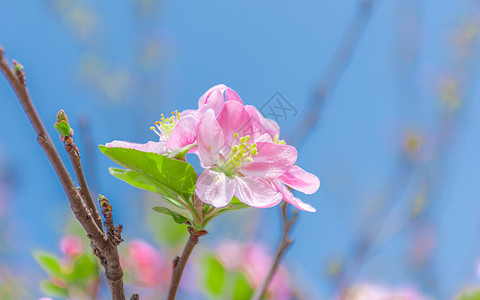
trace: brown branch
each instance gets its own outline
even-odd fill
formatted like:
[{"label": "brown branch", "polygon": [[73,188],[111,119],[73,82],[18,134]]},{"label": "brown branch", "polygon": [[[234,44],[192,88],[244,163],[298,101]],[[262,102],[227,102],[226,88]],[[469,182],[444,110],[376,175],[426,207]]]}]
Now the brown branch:
[{"label": "brown branch", "polygon": [[14,61],[14,69],[10,68],[9,64],[4,57],[4,50],[0,47],[0,69],[16,94],[37,136],[38,142],[46,154],[56,173],[60,181],[69,201],[71,209],[75,216],[87,233],[93,248],[105,269],[105,275],[111,290],[113,300],[125,300],[123,285],[123,272],[121,268],[117,249],[97,224],[92,213],[96,208],[92,210],[87,207],[81,194],[75,185],[53,144],[31,100],[25,85],[25,78],[22,66]]},{"label": "brown branch", "polygon": [[[76,146],[72,134],[64,137],[62,135],[62,141],[63,139],[65,149],[68,154],[74,169],[75,174],[79,184],[82,197],[84,200],[86,205],[91,212],[96,223],[99,228],[103,231],[101,223],[101,218],[97,209],[96,208],[86,180],[82,166],[79,150]],[[58,114],[64,114],[66,118],[66,116],[62,109]]]},{"label": "brown branch", "polygon": [[187,227],[190,234],[189,238],[180,257],[177,256],[173,261],[173,272],[171,284],[169,289],[168,300],[174,300],[178,289],[183,272],[189,257],[195,246],[198,242],[200,236],[207,234],[206,230],[198,231],[195,230],[191,227]]},{"label": "brown branch", "polygon": [[251,300],[261,300],[263,296],[266,292],[270,283],[278,268],[281,260],[286,251],[293,241],[289,236],[290,231],[295,223],[297,210],[295,210],[293,215],[291,219],[288,218],[287,213],[287,205],[288,205],[285,201],[281,206],[282,217],[283,225],[283,232],[281,241],[276,253],[275,258],[265,279],[261,286],[257,290]]}]

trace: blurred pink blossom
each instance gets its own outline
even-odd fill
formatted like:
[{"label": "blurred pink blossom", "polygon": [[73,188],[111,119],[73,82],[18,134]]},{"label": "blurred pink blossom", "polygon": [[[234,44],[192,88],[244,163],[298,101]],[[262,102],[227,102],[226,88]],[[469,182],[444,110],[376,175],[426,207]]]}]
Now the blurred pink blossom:
[{"label": "blurred pink blossom", "polygon": [[[234,241],[226,241],[217,249],[216,254],[227,270],[239,270],[245,273],[250,283],[254,289],[259,287],[263,282],[269,272],[273,259],[267,249],[263,244],[255,243],[251,243],[243,245]],[[286,268],[281,265],[274,276],[268,290],[269,299],[276,300],[286,300],[291,299],[292,293],[289,275]]]},{"label": "blurred pink blossom", "polygon": [[60,242],[60,248],[63,254],[69,258],[73,258],[78,256],[82,254],[84,250],[84,248],[83,241],[79,237],[72,235],[68,235],[64,237],[63,237],[61,241]]},{"label": "blurred pink blossom", "polygon": [[346,291],[344,293],[338,300],[385,300],[390,299],[413,300],[432,300],[432,299],[424,295],[413,286],[406,286],[398,288],[394,288],[386,286],[377,285],[377,284],[368,283],[354,286]]},{"label": "blurred pink blossom", "polygon": [[155,287],[167,282],[170,277],[170,266],[160,252],[156,250],[153,246],[142,240],[136,239],[129,243],[127,247],[127,257],[123,257],[122,261],[126,266],[129,271],[131,271],[135,281],[140,285],[148,287]]}]

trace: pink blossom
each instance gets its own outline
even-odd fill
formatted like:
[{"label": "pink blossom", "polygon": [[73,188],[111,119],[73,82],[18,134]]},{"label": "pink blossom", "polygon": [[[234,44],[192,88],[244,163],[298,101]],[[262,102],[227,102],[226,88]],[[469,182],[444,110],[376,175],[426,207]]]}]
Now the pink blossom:
[{"label": "pink blossom", "polygon": [[79,237],[72,235],[68,235],[64,237],[63,237],[61,241],[60,242],[60,248],[63,254],[69,258],[74,258],[80,255],[84,252],[84,248],[83,241]]},{"label": "pink blossom", "polygon": [[[273,261],[273,257],[268,253],[267,249],[264,245],[256,243],[250,243],[245,246],[233,241],[227,241],[220,246],[216,252],[219,259],[228,271],[240,270],[246,274],[247,278],[254,289],[260,287],[267,275]],[[286,300],[291,299],[291,289],[289,276],[285,267],[281,265],[278,269],[271,282],[268,289],[269,299],[278,300]]]},{"label": "pink blossom", "polygon": [[277,189],[282,195],[283,199],[287,202],[302,210],[311,212],[315,212],[317,210],[315,208],[299,199],[293,196],[293,193],[286,187],[288,186],[302,192],[306,194],[311,194],[315,193],[318,189],[320,184],[319,178],[312,174],[307,172],[298,166],[294,165],[285,173],[277,179],[272,180],[272,182]]},{"label": "pink blossom", "polygon": [[211,88],[200,97],[198,101],[198,112],[200,116],[210,109],[212,109],[217,117],[218,117],[223,108],[225,102],[232,101],[236,101],[243,105],[243,103],[239,95],[232,89],[223,84],[219,84]]},{"label": "pink blossom", "polygon": [[278,178],[292,167],[297,157],[297,152],[295,148],[290,146],[266,142],[255,143],[251,138],[253,134],[253,128],[249,114],[241,103],[234,101],[225,102],[217,119],[214,111],[209,109],[202,118],[199,124],[197,135],[198,154],[202,165],[205,169],[197,180],[196,193],[200,200],[216,207],[226,206],[231,200],[234,195],[245,204],[256,207],[271,207],[279,203],[282,195],[278,194],[269,181]]},{"label": "pink blossom", "polygon": [[128,244],[127,251],[127,256],[123,260],[127,267],[127,269],[132,271],[132,274],[138,284],[149,287],[153,287],[157,286],[161,283],[167,281],[169,277],[169,268],[163,256],[158,251],[145,241],[139,240],[133,240]]},{"label": "pink blossom", "polygon": [[362,284],[353,287],[344,292],[342,296],[338,300],[380,300],[391,299],[414,300],[430,300],[432,299],[424,295],[412,286],[407,286],[399,288],[394,288],[373,284]]},{"label": "pink blossom", "polygon": [[[293,194],[288,187],[293,188],[306,194],[313,194],[318,190],[320,183],[319,178],[295,165],[293,166],[285,173],[278,178],[270,181],[275,186],[276,190],[282,194],[282,199],[298,208],[305,211],[313,212],[317,211],[312,206],[293,196]],[[278,144],[286,144],[283,140],[279,140],[279,134],[280,132],[278,124],[274,121],[263,116],[255,107],[247,105],[245,107],[252,121],[255,142],[272,142]]]},{"label": "pink blossom", "polygon": [[197,128],[199,119],[198,114],[193,112],[179,113],[177,111],[173,112],[171,117],[165,118],[162,113],[160,121],[155,122],[155,126],[150,128],[160,137],[158,142],[153,141],[143,144],[121,141],[113,141],[104,145],[108,147],[115,147],[133,149],[145,152],[151,152],[172,157],[189,150],[195,146]]}]

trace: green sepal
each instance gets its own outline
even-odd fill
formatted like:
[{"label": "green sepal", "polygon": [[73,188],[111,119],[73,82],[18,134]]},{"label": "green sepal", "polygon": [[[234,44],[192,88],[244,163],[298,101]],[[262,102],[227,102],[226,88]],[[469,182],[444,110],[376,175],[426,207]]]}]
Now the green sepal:
[{"label": "green sepal", "polygon": [[188,218],[184,216],[165,207],[156,206],[156,207],[151,208],[155,211],[159,213],[171,216],[174,221],[178,224],[185,224],[186,221],[189,220]]}]

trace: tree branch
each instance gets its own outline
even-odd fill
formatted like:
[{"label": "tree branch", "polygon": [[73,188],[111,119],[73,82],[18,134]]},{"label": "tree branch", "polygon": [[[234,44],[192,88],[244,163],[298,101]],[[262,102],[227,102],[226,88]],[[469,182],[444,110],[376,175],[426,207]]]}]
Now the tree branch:
[{"label": "tree branch", "polygon": [[200,236],[207,234],[206,230],[198,231],[195,230],[191,227],[187,227],[190,234],[189,239],[188,239],[183,251],[181,257],[176,257],[173,261],[173,272],[171,284],[169,289],[168,300],[174,300],[178,289],[183,272],[189,257],[195,246],[198,242]]},{"label": "tree branch", "polygon": [[25,78],[22,66],[14,61],[14,69],[10,67],[4,56],[4,50],[0,46],[0,69],[15,92],[37,136],[38,142],[46,154],[56,173],[60,181],[69,201],[71,209],[75,216],[87,233],[95,254],[99,257],[101,262],[105,269],[106,278],[111,290],[113,300],[125,300],[123,285],[123,272],[120,265],[117,248],[105,234],[101,226],[99,227],[92,212],[99,213],[95,206],[91,209],[86,205],[82,195],[76,187],[72,179],[54,146],[31,100],[25,85]]},{"label": "tree branch", "polygon": [[[76,146],[73,139],[73,134],[66,136],[62,136],[62,141],[63,139],[65,149],[68,154],[74,169],[75,174],[79,184],[82,197],[84,200],[86,205],[91,212],[96,223],[99,228],[103,229],[101,223],[101,218],[97,209],[95,205],[86,180],[82,166],[79,150]],[[61,110],[58,115],[62,114],[66,117],[65,113]]]},{"label": "tree branch", "polygon": [[293,215],[290,221],[287,215],[287,203],[283,202],[281,207],[283,226],[283,232],[281,241],[276,253],[275,258],[266,277],[264,281],[260,287],[256,292],[252,298],[252,300],[261,300],[263,296],[266,292],[270,283],[278,268],[281,260],[286,251],[293,241],[289,236],[290,231],[292,228],[297,216],[297,211],[295,210]]}]

